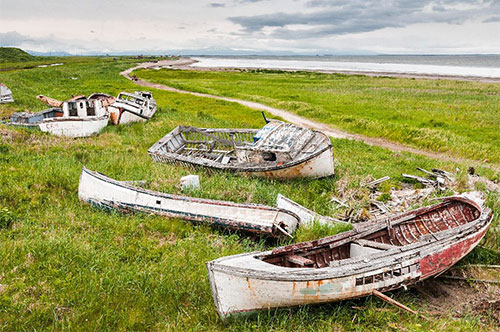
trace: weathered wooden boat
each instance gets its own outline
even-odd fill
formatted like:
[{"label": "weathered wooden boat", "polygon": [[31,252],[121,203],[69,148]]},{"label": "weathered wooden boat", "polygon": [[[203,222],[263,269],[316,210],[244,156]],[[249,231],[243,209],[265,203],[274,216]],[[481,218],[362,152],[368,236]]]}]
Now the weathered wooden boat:
[{"label": "weathered wooden boat", "polygon": [[90,170],[84,167],[81,174],[78,194],[80,199],[87,202],[100,207],[117,210],[125,213],[130,212],[145,212],[175,218],[180,218],[188,221],[201,222],[217,226],[275,237],[281,237],[289,235],[295,231],[299,222],[298,217],[293,213],[282,209],[256,204],[246,204],[167,194],[133,186],[126,182],[114,180],[102,174]]},{"label": "weathered wooden boat", "polygon": [[11,117],[11,125],[40,129],[41,131],[50,133],[57,136],[64,136],[73,138],[90,136],[98,133],[108,124],[109,118],[102,103],[106,101],[107,95],[101,94],[93,94],[88,98],[81,96],[74,97],[67,101],[63,102],[41,95],[36,98],[47,104],[54,107],[37,113],[22,112],[14,113]]},{"label": "weathered wooden boat", "polygon": [[12,92],[7,86],[2,83],[0,83],[0,103],[7,103],[14,102],[14,98],[13,97]]},{"label": "weathered wooden boat", "polygon": [[440,203],[408,212],[376,222],[360,225],[354,230],[313,241],[295,244],[264,252],[256,252],[224,257],[207,263],[209,278],[217,311],[222,318],[232,314],[271,308],[335,301],[366,296],[379,292],[405,287],[423,279],[441,274],[470,252],[484,236],[492,218],[491,210],[483,206],[483,202],[476,193],[447,197]]},{"label": "weathered wooden boat", "polygon": [[185,126],[179,126],[154,144],[148,151],[150,155],[155,161],[169,163],[179,163],[190,166],[202,166],[218,170],[226,170],[271,178],[286,179],[302,177],[320,178],[334,174],[334,163],[331,143],[328,137],[323,133],[280,121],[272,120],[259,130],[255,129],[210,129]]},{"label": "weathered wooden boat", "polygon": [[44,119],[38,124],[41,131],[50,133],[57,136],[64,136],[73,138],[82,137],[87,137],[99,133],[103,128],[107,126],[109,118],[104,107],[99,99],[90,100],[82,96],[63,102],[62,107],[62,115]]},{"label": "weathered wooden boat", "polygon": [[111,121],[114,125],[141,121],[143,122],[148,120],[155,114],[157,107],[156,102],[150,92],[141,91],[137,91],[133,94],[124,92],[120,93],[112,105],[107,108],[110,114]]}]

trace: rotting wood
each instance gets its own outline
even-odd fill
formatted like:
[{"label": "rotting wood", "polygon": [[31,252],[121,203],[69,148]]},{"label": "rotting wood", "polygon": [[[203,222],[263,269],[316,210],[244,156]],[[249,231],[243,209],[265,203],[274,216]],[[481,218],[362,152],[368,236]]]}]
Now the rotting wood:
[{"label": "rotting wood", "polygon": [[390,179],[390,177],[388,176],[384,176],[384,177],[377,179],[366,184],[364,185],[367,187],[374,187],[380,184],[381,183],[386,181]]},{"label": "rotting wood", "polygon": [[372,294],[385,301],[399,308],[415,315],[418,315],[418,313],[410,308],[395,300],[376,290],[374,290],[373,289]]},{"label": "rotting wood", "polygon": [[136,212],[154,214],[172,218],[178,218],[189,221],[206,223],[212,225],[272,237],[280,238],[284,235],[289,236],[295,231],[299,222],[299,217],[292,212],[282,209],[256,204],[247,204],[222,201],[167,194],[129,185],[123,181],[117,181],[97,172],[83,168],[81,173],[78,191],[78,199],[107,210],[116,210],[123,213],[132,213]]},{"label": "rotting wood", "polygon": [[425,178],[419,176],[411,175],[403,173],[402,176],[409,179],[415,180],[425,185],[431,185],[433,186],[437,184],[437,182],[433,180]]},{"label": "rotting wood", "polygon": [[434,173],[419,167],[416,167],[416,169],[429,175],[430,176],[435,177],[438,176]]},{"label": "rotting wood", "polygon": [[[218,313],[222,318],[235,313],[278,307],[335,301],[372,295],[374,290],[381,292],[407,287],[419,281],[439,274],[447,270],[474,248],[483,238],[492,220],[491,210],[484,206],[484,201],[477,192],[445,198],[442,202],[372,222],[361,223],[353,230],[317,240],[289,245],[260,253],[256,252],[225,257],[206,263]],[[295,264],[286,258],[291,255],[299,256],[314,261],[312,265]]]},{"label": "rotting wood", "polygon": [[334,163],[331,143],[326,134],[279,121],[272,120],[259,130],[253,129],[226,129],[222,128],[214,129],[179,126],[155,143],[148,151],[154,161],[168,163],[178,163],[184,165],[207,167],[214,170],[224,170],[258,176],[281,179],[287,179],[303,177],[317,178],[334,175]]}]

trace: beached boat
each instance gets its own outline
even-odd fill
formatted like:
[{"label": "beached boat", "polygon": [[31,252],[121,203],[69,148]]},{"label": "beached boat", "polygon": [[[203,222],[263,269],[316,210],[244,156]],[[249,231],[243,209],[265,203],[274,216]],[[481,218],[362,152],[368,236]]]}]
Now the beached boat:
[{"label": "beached boat", "polygon": [[366,296],[407,286],[424,279],[441,274],[470,252],[484,236],[492,218],[492,211],[484,206],[477,192],[445,198],[440,203],[411,211],[376,222],[360,224],[353,230],[313,241],[295,244],[264,252],[255,252],[225,257],[206,263],[215,304],[219,315],[224,318],[228,315],[271,308],[335,301]]},{"label": "beached boat", "polygon": [[57,136],[64,136],[73,138],[90,136],[98,133],[107,125],[109,118],[99,96],[92,99],[88,99],[84,96],[79,96],[58,104],[57,100],[42,96],[36,97],[50,105],[61,105],[61,108],[54,107],[37,113],[30,113],[26,112],[14,113],[11,117],[11,125],[14,125],[33,128],[39,128],[41,131],[50,133]]},{"label": "beached boat", "polygon": [[7,103],[14,102],[14,98],[13,97],[12,92],[8,87],[1,83],[0,84],[0,103]]},{"label": "beached boat", "polygon": [[179,163],[190,166],[202,166],[218,170],[225,170],[272,178],[286,179],[302,177],[320,178],[334,174],[334,163],[331,143],[328,137],[323,133],[280,121],[273,120],[269,122],[261,129],[210,129],[185,126],[179,126],[154,144],[148,151],[150,155],[155,161],[169,163]]},{"label": "beached boat", "polygon": [[106,209],[114,209],[125,213],[130,212],[142,212],[156,214],[168,217],[179,218],[189,221],[202,222],[217,226],[275,237],[281,237],[286,236],[294,232],[299,222],[298,217],[293,213],[282,209],[256,204],[246,204],[174,195],[149,190],[134,186],[126,182],[114,180],[102,174],[83,168],[80,178],[78,195],[81,200]]},{"label": "beached boat", "polygon": [[141,91],[137,91],[133,94],[124,92],[120,93],[113,103],[107,108],[110,115],[111,122],[116,125],[142,121],[143,122],[148,120],[155,114],[157,107],[156,102],[150,92]]}]

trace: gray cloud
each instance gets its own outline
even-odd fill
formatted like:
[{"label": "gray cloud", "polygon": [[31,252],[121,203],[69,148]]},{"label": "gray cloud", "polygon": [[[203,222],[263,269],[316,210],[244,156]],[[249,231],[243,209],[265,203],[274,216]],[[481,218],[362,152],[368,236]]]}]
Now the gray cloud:
[{"label": "gray cloud", "polygon": [[225,7],[225,3],[210,3],[209,6],[214,8]]},{"label": "gray cloud", "polygon": [[[294,13],[276,12],[271,14],[248,16],[239,16],[229,17],[230,21],[241,26],[243,34],[251,34],[260,32],[267,27],[276,28],[269,36],[273,38],[292,38],[296,39],[375,31],[386,28],[399,28],[418,23],[439,23],[460,24],[468,20],[484,18],[500,10],[499,0],[493,0],[488,2],[476,1],[429,0],[421,1],[405,0],[401,1],[391,0],[387,1],[382,4],[376,0],[329,1],[313,0],[305,4],[310,7],[322,7],[320,11]],[[302,25],[308,28],[298,30],[290,28],[291,25]],[[468,6],[457,6],[467,2]]]}]

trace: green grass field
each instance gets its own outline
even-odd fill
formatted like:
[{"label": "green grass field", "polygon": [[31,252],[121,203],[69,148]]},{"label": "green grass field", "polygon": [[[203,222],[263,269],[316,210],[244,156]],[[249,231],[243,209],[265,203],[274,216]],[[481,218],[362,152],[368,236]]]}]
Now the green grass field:
[{"label": "green grass field", "polygon": [[[180,123],[208,127],[261,127],[263,123],[260,112],[231,103],[153,90],[160,109],[149,123],[107,127],[99,136],[76,140],[53,137],[44,133],[0,125],[0,328],[5,331],[61,330],[82,331],[195,330],[309,331],[328,330],[415,330],[420,331],[493,330],[500,324],[495,318],[478,316],[472,313],[457,318],[448,313],[426,320],[406,314],[375,298],[321,305],[267,311],[223,323],[216,315],[204,262],[223,256],[274,247],[278,244],[204,226],[146,215],[126,216],[100,211],[78,201],[77,192],[80,171],[83,165],[120,180],[148,180],[152,189],[179,194],[179,178],[191,172],[185,168],[154,163],[147,154],[147,148]],[[281,193],[322,214],[331,214],[336,211],[329,201],[332,195],[338,195],[347,190],[357,190],[356,197],[361,205],[369,193],[358,186],[369,177],[391,176],[391,186],[401,185],[401,172],[415,173],[415,167],[465,170],[467,165],[436,161],[407,153],[397,153],[349,140],[332,140],[338,171],[334,177],[320,180],[300,180],[285,182],[240,177],[227,173],[209,173],[202,169],[195,171],[200,177],[202,189],[190,194],[203,197],[274,205],[276,194]],[[137,59],[83,58],[63,58],[63,66],[0,72],[0,78],[14,93],[15,103],[0,105],[0,116],[27,109],[34,111],[46,108],[34,98],[38,93],[65,100],[73,95],[103,92],[115,95],[120,91],[134,91],[138,89],[133,83],[118,75],[120,71],[133,66]],[[317,228],[300,230],[293,241],[307,240],[342,231],[339,227]],[[427,310],[414,292],[397,291],[390,295],[416,310]],[[498,258],[488,253],[488,249],[477,249],[465,260],[474,263],[492,263]],[[482,245],[490,250],[500,250],[499,232],[489,232]],[[491,194],[488,201],[496,213],[494,224],[498,228],[499,197]],[[484,96],[495,87],[487,86],[481,92]],[[273,74],[277,80],[288,75]],[[479,170],[492,177],[491,170]],[[457,98],[470,99],[457,93]]]},{"label": "green grass field", "polygon": [[260,102],[270,106],[281,108],[350,132],[384,138],[416,147],[482,161],[486,159],[500,166],[500,84],[441,80],[423,80],[382,77],[369,77],[357,75],[326,74],[306,72],[288,72],[269,70],[258,70],[247,72],[215,72],[174,70],[165,69],[161,70],[142,70],[137,73],[137,77],[182,89],[233,97]]}]

